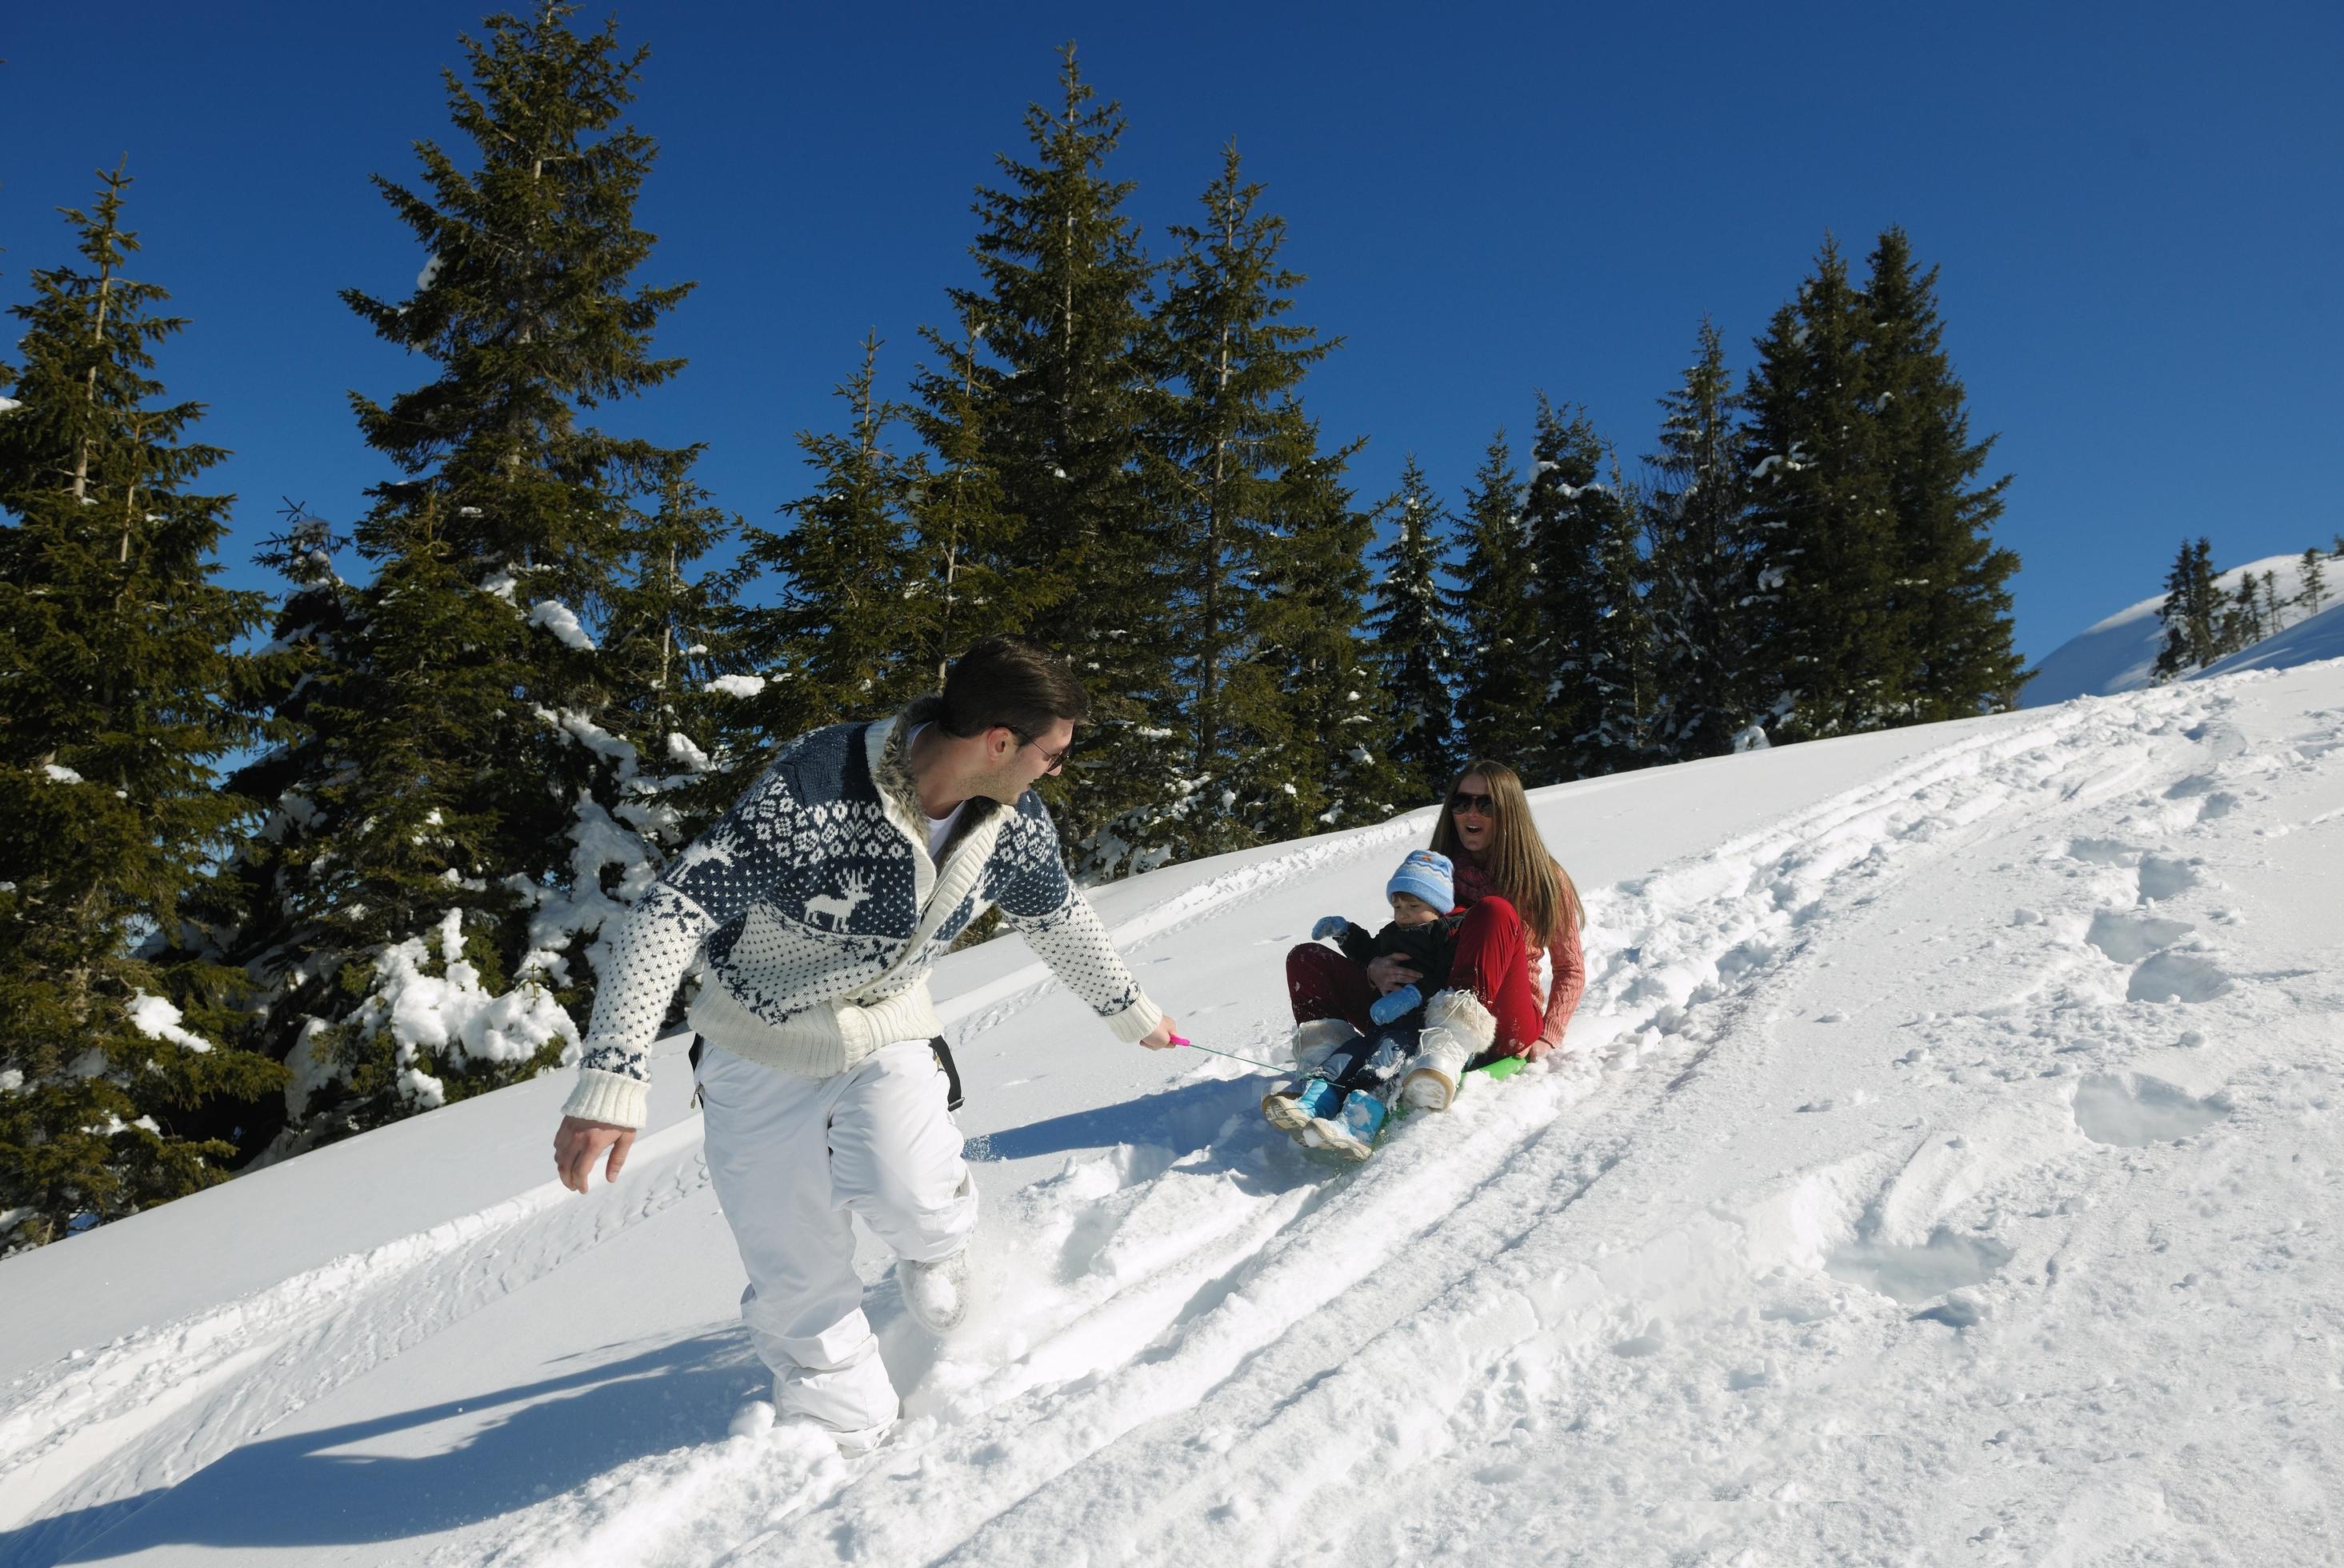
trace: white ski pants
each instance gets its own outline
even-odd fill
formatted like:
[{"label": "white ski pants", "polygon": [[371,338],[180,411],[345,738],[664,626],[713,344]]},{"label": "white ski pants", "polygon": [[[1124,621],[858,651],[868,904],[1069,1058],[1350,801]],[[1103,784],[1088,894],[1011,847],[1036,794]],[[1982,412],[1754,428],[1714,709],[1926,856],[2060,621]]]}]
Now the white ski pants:
[{"label": "white ski pants", "polygon": [[903,1259],[935,1262],[962,1250],[977,1219],[977,1199],[946,1104],[946,1080],[926,1040],[892,1043],[835,1077],[811,1078],[744,1060],[708,1042],[698,1067],[711,1182],[737,1242],[748,1280],[742,1313],[758,1354],[773,1371],[778,1414],[804,1416],[847,1433],[864,1433],[895,1418],[900,1404],[861,1306],[863,1285],[854,1267],[853,1214]]}]

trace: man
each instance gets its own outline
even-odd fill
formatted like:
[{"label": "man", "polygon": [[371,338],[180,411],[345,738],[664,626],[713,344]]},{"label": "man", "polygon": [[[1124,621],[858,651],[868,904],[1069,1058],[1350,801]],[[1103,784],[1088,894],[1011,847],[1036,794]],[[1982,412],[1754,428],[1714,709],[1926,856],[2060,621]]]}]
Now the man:
[{"label": "man", "polygon": [[615,1180],[645,1116],[648,1048],[686,968],[704,958],[705,980],[691,1007],[710,1176],[750,1277],[742,1309],[756,1349],[773,1372],[776,1411],[827,1426],[849,1450],[881,1441],[901,1409],[861,1309],[849,1215],[857,1215],[900,1256],[896,1272],[909,1312],[935,1332],[957,1323],[965,1307],[965,1250],[978,1207],[935,1050],[943,1032],[924,984],[931,966],[988,905],[996,905],[1038,955],[1126,1041],[1166,1048],[1174,1024],[1142,993],[1065,869],[1051,819],[1029,786],[1063,764],[1088,699],[1063,663],[1020,639],[995,636],[971,648],[950,670],[943,690],[888,721],[831,726],[793,741],[724,817],[677,858],[612,936],[580,1072],[554,1144],[561,1179],[581,1194],[607,1150],[606,1179]]}]

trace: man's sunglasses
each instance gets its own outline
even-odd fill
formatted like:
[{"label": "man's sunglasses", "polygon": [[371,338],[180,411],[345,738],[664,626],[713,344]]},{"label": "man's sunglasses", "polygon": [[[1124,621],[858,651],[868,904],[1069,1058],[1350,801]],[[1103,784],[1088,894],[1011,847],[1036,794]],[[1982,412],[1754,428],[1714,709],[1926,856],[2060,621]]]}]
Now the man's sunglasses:
[{"label": "man's sunglasses", "polygon": [[[1066,746],[1056,752],[1042,751],[1040,754],[1046,764],[1046,771],[1055,772],[1062,766],[1076,747],[1076,741],[1071,735]],[[1003,725],[1018,737],[1023,744],[1038,746],[1038,738],[1013,725]]]},{"label": "man's sunglasses", "polygon": [[1452,815],[1469,813],[1493,820],[1496,814],[1494,799],[1490,794],[1468,793],[1460,791],[1453,793],[1449,798],[1448,804]]}]

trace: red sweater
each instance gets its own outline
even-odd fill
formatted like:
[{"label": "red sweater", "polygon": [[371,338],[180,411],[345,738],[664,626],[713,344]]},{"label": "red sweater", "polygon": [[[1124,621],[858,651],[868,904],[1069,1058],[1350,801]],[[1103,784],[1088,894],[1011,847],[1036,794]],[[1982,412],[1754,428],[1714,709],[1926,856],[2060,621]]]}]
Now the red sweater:
[{"label": "red sweater", "polygon": [[[1540,1039],[1524,1054],[1534,1060],[1561,1043],[1569,1020],[1585,988],[1584,963],[1580,934],[1575,925],[1567,926],[1546,948],[1551,975]],[[1460,906],[1468,906],[1500,892],[1461,846],[1452,857],[1454,892]],[[1530,955],[1535,963],[1535,946]]]}]

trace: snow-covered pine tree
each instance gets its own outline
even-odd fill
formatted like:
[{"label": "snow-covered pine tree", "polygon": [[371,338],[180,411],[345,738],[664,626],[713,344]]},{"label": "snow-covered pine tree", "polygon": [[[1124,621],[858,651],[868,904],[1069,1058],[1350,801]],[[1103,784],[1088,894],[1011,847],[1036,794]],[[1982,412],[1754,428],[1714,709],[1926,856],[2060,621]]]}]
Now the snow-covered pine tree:
[{"label": "snow-covered pine tree", "polygon": [[2306,618],[2318,614],[2328,598],[2322,558],[2315,548],[2308,548],[2304,553],[2299,568],[2299,590],[2296,599]]},{"label": "snow-covered pine tree", "polygon": [[1682,760],[1726,754],[1762,708],[1753,666],[1754,649],[1763,642],[1771,597],[1758,589],[1753,564],[1755,546],[1747,503],[1748,467],[1737,396],[1715,325],[1703,319],[1697,355],[1679,389],[1663,396],[1660,451],[1646,460],[1652,476],[1642,508],[1651,551],[1649,607],[1652,619],[1655,698],[1651,743],[1658,758]]},{"label": "snow-covered pine tree", "polygon": [[[643,693],[641,657],[611,658],[596,631],[642,646],[695,618],[659,580],[663,560],[714,529],[688,478],[698,451],[613,436],[585,421],[587,411],[665,382],[682,361],[652,356],[651,332],[689,288],[632,285],[654,242],[632,219],[655,144],[623,120],[645,54],[620,50],[613,25],[584,36],[567,26],[572,8],[552,4],[525,18],[490,17],[484,39],[464,39],[470,78],[446,74],[450,118],[475,149],[467,168],[433,141],[418,142],[424,192],[377,178],[383,196],[429,254],[410,296],[393,302],[352,288],[343,298],[381,337],[430,363],[432,379],[384,402],[351,396],[366,441],[396,468],[353,532],[374,572],[329,645],[317,646],[284,804],[245,853],[292,928],[246,956],[279,992],[258,1023],[271,1054],[287,1058],[304,1115],[279,1151],[527,1077],[564,1058],[591,999],[598,935],[649,882],[683,830],[663,799],[672,778],[664,703]],[[621,733],[631,723],[655,754]]]},{"label": "snow-covered pine tree", "polygon": [[1236,760],[1233,776],[1240,811],[1263,841],[1275,842],[1385,819],[1399,808],[1401,779],[1388,750],[1394,708],[1369,663],[1360,627],[1368,582],[1367,553],[1376,528],[1375,515],[1355,507],[1347,470],[1362,440],[1286,469],[1275,509],[1286,524],[1260,555],[1263,592],[1256,642],[1247,662],[1284,701],[1274,732],[1266,722]]},{"label": "snow-covered pine tree", "polygon": [[1443,576],[1450,571],[1447,529],[1451,522],[1412,452],[1405,460],[1398,491],[1382,508],[1396,520],[1394,537],[1374,557],[1384,569],[1371,593],[1366,628],[1370,639],[1369,661],[1391,703],[1384,744],[1399,773],[1398,786],[1403,804],[1429,801],[1439,795],[1460,760],[1456,754],[1453,687],[1457,668],[1454,629]]},{"label": "snow-covered pine tree", "polygon": [[762,736],[724,676],[743,663],[732,621],[745,569],[706,570],[700,562],[743,526],[680,467],[664,475],[656,503],[632,516],[625,573],[608,592],[604,633],[596,667],[606,697],[604,725],[660,773],[637,793],[657,798],[621,802],[612,812],[662,846],[688,843],[724,812],[767,760]]},{"label": "snow-covered pine tree", "polygon": [[224,1027],[244,977],[210,956],[207,932],[182,918],[251,804],[217,787],[214,764],[256,737],[237,704],[252,674],[233,647],[265,619],[262,597],[214,582],[214,556],[231,499],[189,488],[227,453],[187,439],[202,406],[165,400],[153,350],[186,323],[157,313],[168,292],[126,271],[138,242],[122,224],[128,178],[116,168],[88,211],[66,210],[81,261],[32,272],[33,301],[10,309],[23,325],[21,370],[0,375],[0,1249],[34,1245],[219,1181],[240,1154],[232,1109],[283,1082],[278,1064],[235,1046]]},{"label": "snow-covered pine tree", "polygon": [[926,573],[915,564],[908,513],[916,472],[889,444],[888,431],[908,410],[874,394],[879,341],[866,338],[860,369],[834,390],[845,407],[846,428],[833,432],[801,431],[796,438],[811,476],[811,491],[781,509],[792,521],[786,531],[749,528],[743,564],[772,573],[776,582],[771,602],[736,612],[735,628],[742,653],[764,684],[740,703],[767,741],[776,743],[819,725],[884,716],[935,684],[922,651],[933,641],[927,622],[935,604],[924,592]]},{"label": "snow-covered pine tree", "polygon": [[1320,475],[1342,470],[1339,453],[1328,470],[1297,392],[1308,369],[1336,345],[1288,319],[1303,277],[1280,264],[1284,219],[1260,209],[1261,185],[1245,180],[1236,147],[1225,147],[1221,174],[1201,197],[1205,220],[1167,229],[1179,247],[1153,319],[1163,393],[1146,471],[1157,515],[1171,525],[1165,606],[1174,620],[1179,690],[1159,716],[1163,727],[1186,730],[1187,799],[1177,832],[1185,856],[1240,847],[1257,841],[1246,822],[1219,805],[1242,776],[1259,776],[1255,754],[1278,752],[1303,739],[1282,659],[1260,657],[1267,595],[1292,552],[1323,544],[1330,511],[1349,517],[1348,496],[1330,503]]},{"label": "snow-covered pine tree", "polygon": [[1929,722],[2007,709],[2015,704],[2025,665],[2015,647],[2008,581],[2019,565],[2017,555],[1991,539],[2010,477],[1977,482],[1996,438],[1969,440],[1965,392],[1945,350],[1936,299],[1937,268],[1920,268],[1904,230],[1893,227],[1878,237],[1862,297],[1864,375],[1876,460],[1882,466],[1894,521],[1897,563],[1890,592],[1904,670],[1897,679],[1908,722]]},{"label": "snow-covered pine tree", "polygon": [[1108,877],[1159,861],[1171,852],[1171,814],[1182,793],[1157,718],[1173,693],[1173,678],[1161,605],[1167,542],[1148,504],[1142,468],[1156,390],[1147,352],[1147,297],[1156,271],[1124,207],[1133,187],[1103,173],[1127,126],[1118,105],[1097,103],[1069,44],[1062,47],[1059,102],[1029,106],[1026,118],[1033,161],[999,157],[1003,186],[978,187],[975,207],[983,226],[973,246],[982,285],[950,292],[959,319],[983,325],[985,356],[973,367],[972,416],[1009,527],[992,571],[1019,582],[1028,619],[1020,630],[1066,654],[1092,695],[1092,716],[1063,775],[1041,786],[1054,795],[1071,864],[1086,877]]},{"label": "snow-covered pine tree", "polygon": [[1523,487],[1502,428],[1493,436],[1465,497],[1462,559],[1459,567],[1453,622],[1459,628],[1460,669],[1457,687],[1456,715],[1461,748],[1469,755],[1507,760],[1525,756],[1550,728],[1542,707],[1543,685],[1526,655],[1541,633],[1536,607],[1537,568],[1526,540],[1522,512]]},{"label": "snow-covered pine tree", "polygon": [[1642,766],[1650,667],[1635,508],[1614,470],[1606,476],[1606,448],[1583,408],[1556,408],[1542,392],[1538,398],[1532,471],[1522,509],[1525,544],[1535,571],[1530,634],[1521,658],[1537,683],[1539,724],[1516,740],[1511,752],[1526,778],[1543,784]]},{"label": "snow-covered pine tree", "polygon": [[2167,594],[2157,612],[2165,633],[2152,675],[2159,683],[2203,667],[2222,655],[2221,607],[2211,559],[2209,541],[2202,537],[2193,544],[2185,538],[2166,580]]},{"label": "snow-covered pine tree", "polygon": [[1773,634],[1765,650],[1772,699],[1765,726],[1773,740],[1791,741],[1879,729],[1907,720],[1913,706],[1898,683],[1904,665],[1892,594],[1899,570],[1893,496],[1881,457],[1864,356],[1865,315],[1836,246],[1827,236],[1813,275],[1773,318],[1745,389],[1753,519],[1759,541],[1758,582],[1775,595]]}]

